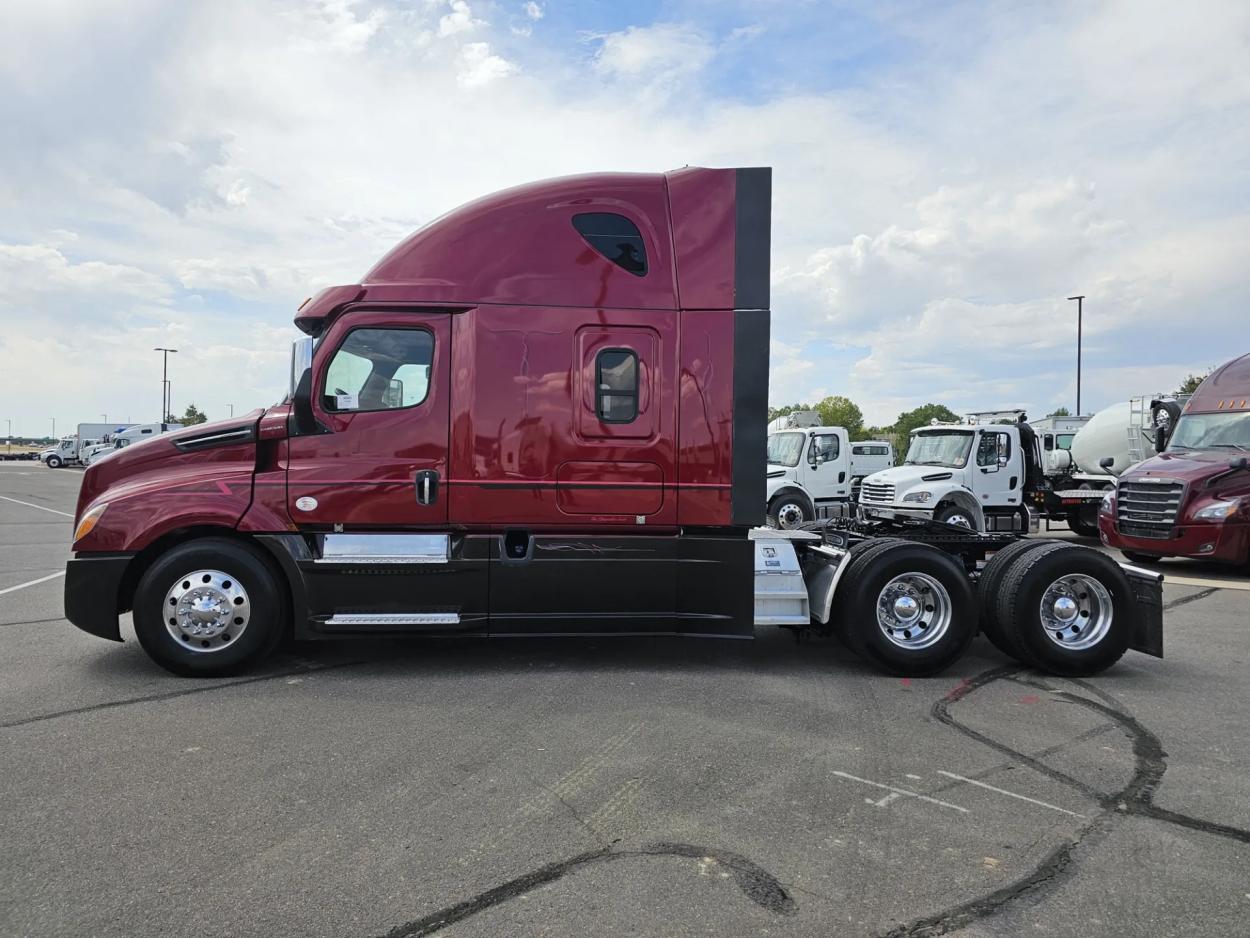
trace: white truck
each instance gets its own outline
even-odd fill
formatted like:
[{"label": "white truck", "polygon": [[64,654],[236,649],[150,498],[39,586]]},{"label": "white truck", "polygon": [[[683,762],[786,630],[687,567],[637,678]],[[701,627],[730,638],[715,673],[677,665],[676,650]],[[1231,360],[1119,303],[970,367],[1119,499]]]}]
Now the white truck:
[{"label": "white truck", "polygon": [[767,450],[766,493],[768,521],[774,528],[791,529],[819,518],[847,514],[842,508],[851,504],[864,477],[893,464],[893,447],[888,441],[849,441],[849,432],[843,427],[802,426],[797,428],[776,430],[768,435]]},{"label": "white truck", "polygon": [[137,442],[155,437],[165,432],[183,428],[181,423],[155,423],[151,424],[132,426],[113,435],[110,441],[83,450],[81,458],[84,465],[89,466],[116,451]]},{"label": "white truck", "polygon": [[1078,535],[1097,537],[1097,508],[1105,492],[1114,487],[1116,475],[1152,452],[1155,433],[1167,434],[1181,408],[1177,400],[1163,397],[1142,397],[1110,407],[1091,417],[1045,418],[1035,427],[1026,422],[1023,410],[972,413],[965,424],[933,425],[912,431],[908,453],[901,466],[865,478],[857,501],[865,517],[912,517],[955,524],[981,532],[1033,531],[1039,518],[1064,520]]},{"label": "white truck", "polygon": [[134,425],[130,423],[80,423],[75,434],[67,435],[60,440],[57,446],[41,454],[40,459],[50,468],[60,468],[64,466],[83,464],[88,448],[111,442],[114,435]]},{"label": "white truck", "polygon": [[819,414],[813,411],[796,411],[776,417],[767,424],[767,434],[782,430],[808,428],[821,426],[822,420]]}]

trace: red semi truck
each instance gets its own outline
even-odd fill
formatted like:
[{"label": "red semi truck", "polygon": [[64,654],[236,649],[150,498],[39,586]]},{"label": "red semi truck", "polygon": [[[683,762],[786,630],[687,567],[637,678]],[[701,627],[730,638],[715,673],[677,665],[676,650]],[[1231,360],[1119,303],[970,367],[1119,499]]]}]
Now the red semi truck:
[{"label": "red semi truck", "polygon": [[1105,496],[1098,516],[1101,541],[1119,549],[1134,562],[1146,562],[1169,556],[1200,558],[1239,566],[1250,562],[1250,353],[1227,363],[1206,378],[1182,409],[1169,438],[1162,429],[1155,438],[1158,454],[1131,467],[1119,477],[1115,490]]},{"label": "red semi truck", "polygon": [[439,218],[395,247],[357,284],[328,288],[299,307],[289,395],[276,406],[136,444],[86,470],[65,586],[66,617],[91,634],[120,641],[119,614],[131,609],[137,638],[154,659],[177,674],[214,676],[260,661],[285,633],[304,640],[374,634],[520,636],[601,633],[749,638],[763,624],[838,636],[881,667],[904,675],[933,673],[955,660],[980,627],[1009,655],[1055,672],[1088,673],[1107,667],[1131,647],[1161,655],[1160,575],[1119,566],[1090,549],[909,521],[827,521],[796,531],[763,530],[769,326],[770,169],[686,169],[663,174],[600,174],[545,181],[490,195]]}]

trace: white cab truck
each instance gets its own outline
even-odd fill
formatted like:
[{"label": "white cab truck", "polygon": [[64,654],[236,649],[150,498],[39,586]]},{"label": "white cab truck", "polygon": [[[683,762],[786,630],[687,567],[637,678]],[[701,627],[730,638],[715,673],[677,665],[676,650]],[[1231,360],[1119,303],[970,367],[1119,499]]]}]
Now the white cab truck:
[{"label": "white cab truck", "polygon": [[850,505],[863,477],[893,463],[893,448],[887,441],[849,441],[848,431],[842,427],[808,426],[799,428],[779,430],[769,434],[767,448],[766,498],[769,523],[775,528],[790,529],[819,518],[845,514],[844,506]]},{"label": "white cab truck", "polygon": [[40,458],[50,468],[60,468],[64,466],[85,464],[85,458],[90,455],[90,449],[111,442],[114,436],[134,425],[130,423],[80,423],[76,433],[62,438],[57,446],[41,454]]},{"label": "white cab truck", "polygon": [[965,424],[935,424],[912,431],[908,451],[901,465],[867,476],[861,485],[858,502],[862,515],[872,518],[912,518],[945,522],[978,531],[1028,531],[1031,525],[1024,498],[1031,468],[1036,476],[1031,427],[1024,423],[975,423]]},{"label": "white cab truck", "polygon": [[82,460],[84,465],[89,466],[114,452],[132,444],[158,436],[163,433],[182,428],[180,423],[155,423],[151,424],[133,426],[114,434],[109,441],[82,451]]}]

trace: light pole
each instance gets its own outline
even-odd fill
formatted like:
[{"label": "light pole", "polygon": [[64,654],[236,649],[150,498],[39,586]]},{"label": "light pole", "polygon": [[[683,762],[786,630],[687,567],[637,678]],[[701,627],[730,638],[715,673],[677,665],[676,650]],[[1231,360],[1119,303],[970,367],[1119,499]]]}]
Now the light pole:
[{"label": "light pole", "polygon": [[1070,296],[1067,300],[1076,300],[1078,304],[1078,330],[1077,353],[1077,373],[1076,396],[1076,417],[1082,415],[1081,404],[1081,357],[1082,335],[1083,303],[1085,295]]},{"label": "light pole", "polygon": [[234,405],[232,404],[228,404],[229,412],[229,416],[233,418],[234,412]]},{"label": "light pole", "polygon": [[168,413],[169,400],[168,399],[168,379],[167,374],[168,354],[173,353],[177,353],[178,349],[158,347],[153,350],[163,352],[162,389],[162,398],[161,413],[159,419],[159,423],[165,423]]}]

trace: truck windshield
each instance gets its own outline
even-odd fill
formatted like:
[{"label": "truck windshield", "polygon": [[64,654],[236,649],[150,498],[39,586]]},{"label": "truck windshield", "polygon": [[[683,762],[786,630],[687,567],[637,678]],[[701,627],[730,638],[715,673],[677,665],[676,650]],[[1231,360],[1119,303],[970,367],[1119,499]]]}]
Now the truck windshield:
[{"label": "truck windshield", "polygon": [[1168,451],[1187,450],[1224,449],[1250,451],[1250,412],[1235,412],[1192,414],[1183,415],[1178,422],[1168,447]]},{"label": "truck windshield", "polygon": [[943,431],[926,431],[913,435],[904,463],[906,465],[930,465],[960,468],[966,465],[974,434],[969,431]]},{"label": "truck windshield", "polygon": [[792,467],[797,465],[802,451],[806,434],[791,432],[773,433],[768,437],[767,452],[767,463],[772,464]]}]

